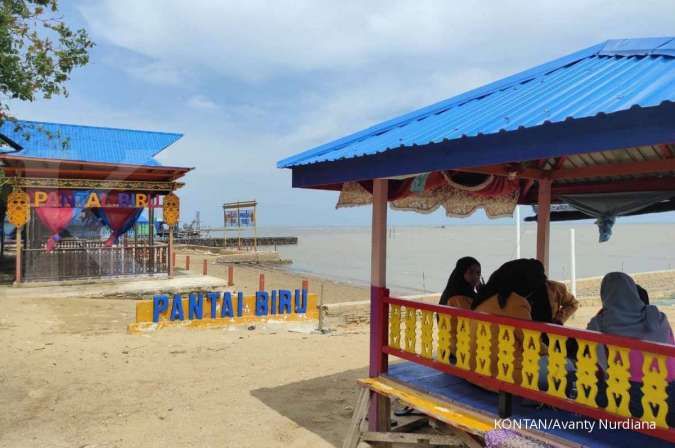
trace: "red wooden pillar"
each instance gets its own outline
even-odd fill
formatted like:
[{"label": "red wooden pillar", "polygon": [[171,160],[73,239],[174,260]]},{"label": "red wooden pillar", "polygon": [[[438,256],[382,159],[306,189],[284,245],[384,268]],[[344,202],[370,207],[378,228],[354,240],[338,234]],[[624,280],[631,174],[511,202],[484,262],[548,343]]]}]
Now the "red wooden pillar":
[{"label": "red wooden pillar", "polygon": [[260,273],[259,276],[259,286],[258,290],[260,291],[264,291],[265,289],[265,277],[264,273]]},{"label": "red wooden pillar", "polygon": [[[383,353],[383,347],[387,344],[388,322],[388,307],[384,300],[387,294],[386,285],[386,242],[388,181],[384,179],[375,179],[373,183],[373,200],[371,258],[371,315],[370,338],[370,357],[369,376],[375,377],[388,372],[388,360],[387,355]],[[371,431],[388,431],[390,426],[390,402],[387,397],[371,392],[369,415],[369,427]]]},{"label": "red wooden pillar", "polygon": [[229,286],[233,286],[234,284],[233,278],[234,276],[234,270],[232,265],[231,265],[229,266],[228,267],[228,273],[227,285]]},{"label": "red wooden pillar", "polygon": [[542,262],[547,273],[549,272],[549,253],[550,231],[550,216],[551,194],[551,179],[539,179],[538,203],[537,224],[537,259]]},{"label": "red wooden pillar", "polygon": [[188,271],[189,271],[190,267],[190,256],[188,255],[186,255],[185,260],[185,270]]},{"label": "red wooden pillar", "polygon": [[208,266],[207,259],[204,259],[203,262],[203,274],[204,276],[208,275]]}]

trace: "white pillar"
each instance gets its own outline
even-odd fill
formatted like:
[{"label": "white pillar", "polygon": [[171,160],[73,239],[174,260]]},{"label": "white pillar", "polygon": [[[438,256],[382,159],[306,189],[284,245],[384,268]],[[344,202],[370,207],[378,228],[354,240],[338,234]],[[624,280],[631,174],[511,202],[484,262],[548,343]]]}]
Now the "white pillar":
[{"label": "white pillar", "polygon": [[572,293],[576,298],[576,277],[575,244],[575,230],[573,227],[570,231],[570,263],[571,283],[571,287]]},{"label": "white pillar", "polygon": [[549,254],[550,232],[550,215],[551,193],[551,179],[540,179],[539,182],[537,224],[537,258],[544,266],[546,273],[549,274]]},{"label": "white pillar", "polygon": [[520,259],[521,257],[521,231],[520,214],[520,210],[518,205],[517,204],[515,210],[516,232],[516,259]]}]

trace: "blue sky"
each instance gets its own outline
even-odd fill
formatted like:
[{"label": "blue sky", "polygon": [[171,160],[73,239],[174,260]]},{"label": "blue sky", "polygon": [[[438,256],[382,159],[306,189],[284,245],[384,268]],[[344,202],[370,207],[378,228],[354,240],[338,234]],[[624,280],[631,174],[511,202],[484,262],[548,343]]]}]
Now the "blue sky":
[{"label": "blue sky", "polygon": [[[291,189],[290,171],[275,169],[277,160],[418,107],[423,106],[543,62],[611,38],[674,35],[675,2],[671,0],[611,1],[502,1],[498,2],[400,1],[304,1],[122,0],[62,1],[62,12],[70,24],[87,28],[96,43],[89,65],[75,73],[69,85],[70,97],[13,106],[12,110],[19,118],[94,125],[180,132],[186,135],[159,157],[163,164],[195,167],[181,192],[182,219],[190,219],[198,209],[205,223],[218,226],[222,219],[220,203],[255,198],[260,202],[259,226],[369,224],[369,208],[334,210],[337,193]],[[402,212],[391,213],[393,224],[455,224],[440,211],[429,216]],[[483,214],[475,214],[468,222],[486,222]],[[663,214],[657,219],[674,221],[675,214]]]}]

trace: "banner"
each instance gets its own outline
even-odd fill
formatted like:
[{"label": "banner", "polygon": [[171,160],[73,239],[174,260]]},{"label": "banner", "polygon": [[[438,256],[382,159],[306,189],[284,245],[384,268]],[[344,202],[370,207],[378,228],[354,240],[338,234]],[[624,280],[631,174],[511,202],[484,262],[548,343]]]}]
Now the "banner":
[{"label": "banner", "polygon": [[150,207],[157,208],[161,207],[159,195],[155,195],[150,205],[148,193],[125,191],[85,190],[54,190],[46,191],[34,189],[28,189],[31,207],[38,208],[44,207],[57,208],[96,208],[100,207],[121,208],[146,208]]},{"label": "banner", "polygon": [[262,323],[270,321],[305,321],[318,319],[319,313],[316,294],[310,294],[304,289],[286,290],[256,291],[255,295],[244,296],[243,292],[223,291],[195,292],[187,294],[174,293],[158,294],[151,300],[138,301],[136,305],[136,320],[128,326],[129,333],[137,333],[175,326],[212,328],[239,324]]},{"label": "banner", "polygon": [[255,226],[255,214],[254,209],[250,208],[248,209],[229,209],[224,211],[224,227],[229,228],[250,227]]}]

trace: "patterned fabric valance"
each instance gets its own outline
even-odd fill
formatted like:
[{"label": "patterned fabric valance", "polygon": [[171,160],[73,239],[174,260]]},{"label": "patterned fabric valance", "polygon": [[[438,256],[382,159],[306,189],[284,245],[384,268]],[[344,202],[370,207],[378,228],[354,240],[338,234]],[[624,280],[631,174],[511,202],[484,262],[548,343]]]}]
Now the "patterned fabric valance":
[{"label": "patterned fabric valance", "polygon": [[[493,218],[511,216],[516,206],[519,194],[518,182],[507,178],[487,175],[445,172],[432,172],[401,180],[390,180],[389,201],[392,209],[414,211],[420,213],[430,213],[443,206],[448,217],[467,217],[480,208],[484,209],[488,217]],[[372,203],[372,182],[350,182],[343,184],[336,208],[367,205]]]}]

